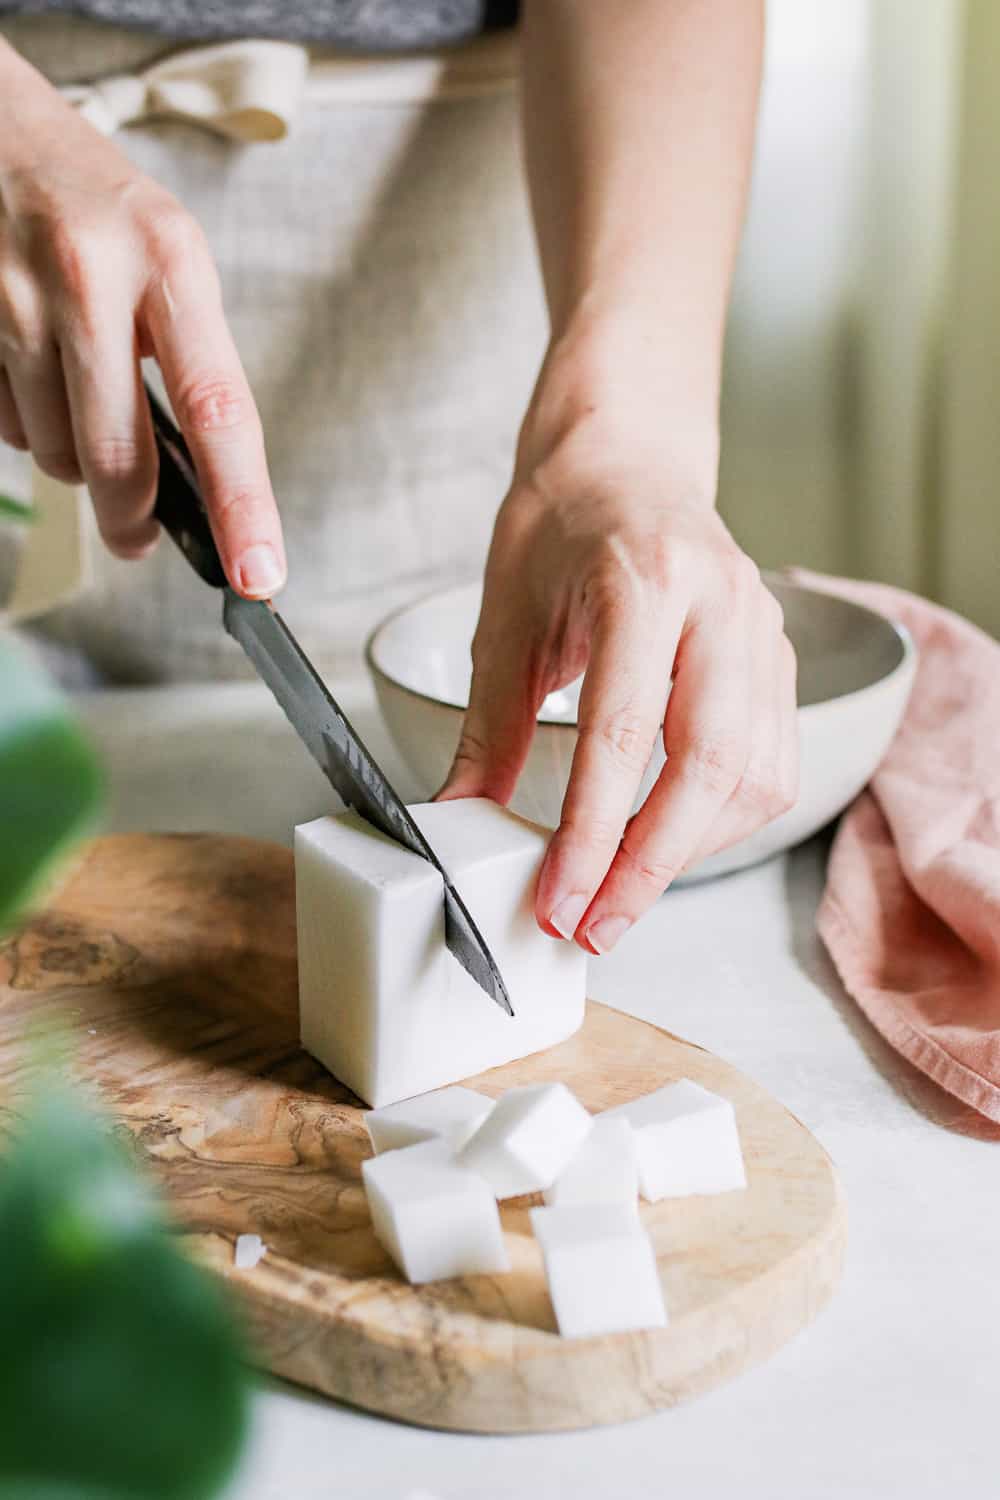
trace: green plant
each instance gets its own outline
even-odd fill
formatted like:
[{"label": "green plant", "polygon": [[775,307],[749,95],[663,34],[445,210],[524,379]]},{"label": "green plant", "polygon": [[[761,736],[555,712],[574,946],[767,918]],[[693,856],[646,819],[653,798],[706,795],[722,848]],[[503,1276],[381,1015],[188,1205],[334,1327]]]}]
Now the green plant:
[{"label": "green plant", "polygon": [[31,523],[34,519],[34,514],[31,504],[0,493],[0,517],[11,518],[20,522]]},{"label": "green plant", "polygon": [[10,925],[45,882],[58,860],[88,828],[100,803],[101,778],[95,755],[67,711],[63,698],[13,642],[0,640],[0,934]]},{"label": "green plant", "polygon": [[[241,1344],[220,1286],[178,1250],[155,1195],[111,1129],[53,1065],[41,1068],[36,1092],[0,1165],[0,1500],[209,1500],[230,1473],[242,1444],[247,1419],[247,1394]],[[98,805],[100,778],[93,754],[55,691],[10,644],[0,643],[0,931],[11,926],[59,859],[88,826]]]},{"label": "green plant", "polygon": [[107,1127],[50,1073],[0,1176],[0,1345],[0,1475],[22,1484],[74,1484],[80,1494],[147,1500],[200,1500],[214,1494],[228,1475],[242,1444],[247,1412],[241,1349],[219,1287],[174,1247],[157,1201]]}]

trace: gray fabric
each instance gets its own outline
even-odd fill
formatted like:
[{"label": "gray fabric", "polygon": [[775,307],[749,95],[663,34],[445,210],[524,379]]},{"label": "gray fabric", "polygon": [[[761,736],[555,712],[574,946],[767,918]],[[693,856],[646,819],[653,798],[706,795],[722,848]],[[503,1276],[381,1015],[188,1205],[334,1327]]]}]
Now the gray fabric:
[{"label": "gray fabric", "polygon": [[59,13],[190,39],[262,36],[305,42],[327,42],[352,51],[396,51],[437,47],[462,42],[488,28],[511,23],[516,15],[516,0],[299,0],[292,5],[279,0],[0,0],[0,15],[36,15]]}]

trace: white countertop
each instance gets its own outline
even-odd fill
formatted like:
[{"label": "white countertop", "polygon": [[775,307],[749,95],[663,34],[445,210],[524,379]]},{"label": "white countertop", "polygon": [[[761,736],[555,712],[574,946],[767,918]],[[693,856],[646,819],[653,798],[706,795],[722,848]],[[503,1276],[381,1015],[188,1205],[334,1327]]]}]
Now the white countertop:
[{"label": "white countertop", "polygon": [[[261,1382],[252,1441],[232,1500],[404,1500],[419,1493],[441,1500],[665,1500],[835,1500],[938,1500],[945,1495],[1000,1495],[995,1427],[1000,1409],[1000,1127],[989,1140],[969,1137],[965,1111],[893,1054],[846,996],[814,934],[813,918],[823,879],[824,846],[816,840],[788,857],[715,883],[670,893],[610,957],[592,964],[591,995],[708,1046],[765,1085],[817,1135],[838,1163],[847,1192],[850,1226],[847,1269],[839,1291],[819,1320],[767,1363],[695,1402],[632,1424],[569,1435],[489,1438],[423,1431],[369,1416],[277,1382]],[[325,785],[261,687],[242,685],[113,693],[85,699],[85,716],[104,750],[113,778],[109,823],[120,828],[214,829],[289,840],[291,824],[325,810]],[[339,684],[342,704],[408,797],[415,792],[384,736],[366,684]]]}]

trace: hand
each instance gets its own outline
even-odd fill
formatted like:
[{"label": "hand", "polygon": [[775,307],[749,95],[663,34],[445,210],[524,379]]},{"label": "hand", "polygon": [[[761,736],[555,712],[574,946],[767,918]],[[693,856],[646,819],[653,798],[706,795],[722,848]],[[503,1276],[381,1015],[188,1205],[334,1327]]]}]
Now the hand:
[{"label": "hand", "polygon": [[285,563],[280,524],[267,470],[259,418],[224,315],[218,279],[202,231],[178,203],[76,114],[39,75],[0,41],[0,168],[0,438],[31,453],[41,469],[64,482],[87,482],[102,535],[110,550],[122,557],[139,557],[151,548],[160,530],[152,515],[157,474],[156,453],[140,373],[140,357],[156,355],[176,415],[192,452],[223,563],[233,587],[248,597],[269,597],[285,580]]},{"label": "hand", "polygon": [[[642,438],[663,425],[662,413],[621,416],[592,410],[568,419],[557,401],[547,413],[544,395],[528,415],[512,489],[500,509],[488,561],[482,609],[474,640],[471,698],[452,770],[441,797],[481,795],[508,802],[530,746],[537,711],[546,694],[585,673],[579,705],[579,732],[561,818],[542,868],[536,892],[536,918],[547,933],[575,939],[591,953],[606,953],[686,866],[747,836],[793,803],[797,786],[796,665],[777,604],[714,510],[714,456],[682,467],[665,444]],[[629,816],[661,723],[668,760],[641,809]]]}]

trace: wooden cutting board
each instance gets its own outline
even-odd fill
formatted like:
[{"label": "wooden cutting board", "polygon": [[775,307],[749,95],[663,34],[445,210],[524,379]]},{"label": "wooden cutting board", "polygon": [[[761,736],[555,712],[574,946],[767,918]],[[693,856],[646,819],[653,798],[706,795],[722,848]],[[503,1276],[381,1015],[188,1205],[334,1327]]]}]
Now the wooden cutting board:
[{"label": "wooden cutting board", "polygon": [[[509,1273],[411,1288],[402,1281],[372,1234],[359,1168],[369,1150],[359,1102],[298,1047],[292,855],[277,846],[218,836],[130,835],[94,842],[46,910],[0,951],[0,1107],[14,1112],[25,1065],[24,1034],[42,1018],[61,1017],[73,1037],[78,1074],[94,1083],[146,1154],[197,1250],[241,1294],[262,1363],[280,1375],[366,1408],[427,1426],[494,1432],[566,1429],[633,1418],[708,1389],[770,1354],[813,1318],[832,1293],[840,1269],[845,1236],[844,1200],[831,1161],[809,1132],[761,1088],[712,1055],[646,1023],[592,1002],[582,1032],[557,1048],[469,1081],[493,1096],[514,1084],[563,1079],[591,1111],[622,1102],[679,1077],[689,1077],[734,1100],[749,1173],[748,1191],[641,1207],[655,1244],[671,1320],[667,1329],[579,1340],[558,1337],[524,1198],[502,1208],[513,1268]],[[233,1269],[233,1240],[243,1231],[261,1234],[269,1253],[253,1271]]]}]

